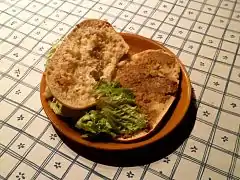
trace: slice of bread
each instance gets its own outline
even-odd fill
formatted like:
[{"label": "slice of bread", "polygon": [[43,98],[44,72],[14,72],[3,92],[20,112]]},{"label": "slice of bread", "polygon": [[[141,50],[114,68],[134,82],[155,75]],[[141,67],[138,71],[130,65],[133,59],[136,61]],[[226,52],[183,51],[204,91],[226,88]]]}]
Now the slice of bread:
[{"label": "slice of bread", "polygon": [[100,79],[111,80],[117,64],[122,56],[128,52],[129,47],[120,34],[116,32],[108,22],[99,20],[91,19],[93,20],[86,20],[77,25],[63,40],[51,57],[46,68],[46,81],[49,89],[54,97],[65,106],[74,109],[84,109],[94,105],[96,103],[94,98],[91,93],[93,87]]},{"label": "slice of bread", "polygon": [[180,66],[176,58],[171,54],[162,49],[157,50],[147,50],[140,53],[133,55],[129,61],[119,67],[116,74],[116,80],[120,82],[123,87],[131,89],[135,95],[136,102],[141,112],[145,114],[147,119],[149,123],[149,131],[141,131],[130,137],[122,137],[117,140],[122,141],[130,141],[142,138],[149,134],[159,125],[163,117],[166,113],[170,107],[174,100],[178,89],[179,82]]}]

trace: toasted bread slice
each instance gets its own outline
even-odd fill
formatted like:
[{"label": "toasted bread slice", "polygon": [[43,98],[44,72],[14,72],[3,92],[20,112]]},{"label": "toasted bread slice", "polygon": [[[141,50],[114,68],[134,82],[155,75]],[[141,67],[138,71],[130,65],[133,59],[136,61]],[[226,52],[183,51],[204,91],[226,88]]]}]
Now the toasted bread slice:
[{"label": "toasted bread slice", "polygon": [[145,114],[147,119],[149,123],[149,131],[141,131],[130,137],[122,137],[117,139],[120,141],[130,141],[142,138],[151,133],[160,123],[163,117],[166,113],[170,107],[174,100],[178,89],[179,82],[180,66],[176,58],[171,54],[162,49],[157,50],[147,50],[136,54],[132,56],[130,61],[120,66],[116,74],[116,80],[118,80],[123,87],[131,89],[135,95],[137,104],[141,112]]},{"label": "toasted bread slice", "polygon": [[77,27],[65,37],[54,53],[51,57],[46,68],[46,81],[50,91],[55,98],[65,106],[74,109],[84,109],[94,105],[96,100],[91,93],[93,86],[101,79],[112,80],[114,71],[118,62],[122,56],[128,52],[129,47],[119,33],[117,33],[109,23],[104,21],[91,19],[93,20],[86,20],[77,25]]}]

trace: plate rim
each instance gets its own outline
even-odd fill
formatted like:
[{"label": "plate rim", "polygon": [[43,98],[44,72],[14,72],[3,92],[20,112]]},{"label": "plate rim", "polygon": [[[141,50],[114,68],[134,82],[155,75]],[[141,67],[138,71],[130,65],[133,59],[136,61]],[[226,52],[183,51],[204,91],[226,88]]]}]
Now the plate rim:
[{"label": "plate rim", "polygon": [[[51,123],[60,133],[69,139],[75,142],[76,143],[83,145],[87,147],[93,148],[101,150],[109,150],[107,151],[119,150],[124,151],[122,150],[127,150],[139,148],[153,143],[162,139],[170,133],[180,124],[184,117],[190,105],[190,103],[192,95],[192,89],[190,79],[186,70],[183,64],[179,58],[169,49],[163,45],[163,44],[153,40],[136,34],[128,33],[119,33],[123,36],[129,37],[132,38],[139,38],[143,40],[148,42],[153,43],[160,48],[160,47],[168,52],[169,52],[175,56],[180,66],[180,69],[182,74],[182,78],[185,77],[187,86],[188,99],[187,103],[182,111],[180,119],[170,130],[159,138],[155,139],[151,139],[158,133],[162,130],[160,130],[152,136],[142,141],[133,142],[129,143],[123,143],[115,141],[107,142],[92,142],[81,138],[79,132],[68,126],[67,125],[67,129],[71,129],[76,133],[78,134],[78,138],[77,136],[72,134],[73,133],[66,133],[62,128],[66,129],[66,127],[64,127],[51,118],[49,117],[53,116],[57,116],[53,119],[56,119],[60,121],[63,121],[54,113],[50,110],[49,105],[48,107],[44,101],[48,101],[44,98],[43,91],[44,93],[45,89],[44,83],[46,83],[45,78],[45,74],[43,73],[40,85],[40,96],[41,102],[43,109]],[[66,124],[68,124],[65,122],[60,122]]]}]

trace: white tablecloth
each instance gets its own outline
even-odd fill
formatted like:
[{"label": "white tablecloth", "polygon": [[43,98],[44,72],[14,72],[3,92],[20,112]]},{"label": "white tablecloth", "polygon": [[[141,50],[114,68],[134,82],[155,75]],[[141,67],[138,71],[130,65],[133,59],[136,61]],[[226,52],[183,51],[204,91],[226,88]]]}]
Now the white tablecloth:
[{"label": "white tablecloth", "polygon": [[[113,179],[117,180],[134,179],[140,179],[153,180],[158,179],[193,180],[197,179],[208,180],[240,179],[240,63],[240,52],[239,48],[240,32],[240,0],[234,0],[107,0],[0,0],[0,179],[22,180],[38,179],[42,180],[49,179],[66,179],[70,180],[91,179]],[[198,106],[197,119],[193,130],[189,138],[174,152],[161,160],[144,166],[123,168],[107,166],[93,162],[82,157],[69,149],[59,138],[42,109],[39,96],[39,86],[46,59],[46,53],[54,42],[70,31],[72,27],[86,18],[93,18],[106,19],[119,31],[135,33],[148,37],[163,43],[175,53],[183,62],[190,76],[196,96]]]}]

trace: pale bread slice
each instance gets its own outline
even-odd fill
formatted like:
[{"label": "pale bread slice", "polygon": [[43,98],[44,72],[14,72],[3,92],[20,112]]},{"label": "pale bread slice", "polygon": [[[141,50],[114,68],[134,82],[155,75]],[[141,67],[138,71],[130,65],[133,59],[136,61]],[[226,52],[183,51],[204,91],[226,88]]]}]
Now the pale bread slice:
[{"label": "pale bread slice", "polygon": [[95,86],[100,79],[112,80],[114,71],[118,62],[122,56],[128,52],[129,47],[120,34],[116,32],[108,22],[99,20],[92,19],[90,20],[86,20],[77,25],[63,40],[51,57],[46,68],[46,80],[48,88],[54,97],[65,106],[74,109],[85,109],[94,105],[96,101],[91,92],[93,87]]},{"label": "pale bread slice", "polygon": [[[176,94],[178,90],[179,82],[180,66],[177,60],[174,55],[169,53],[162,49],[157,50],[147,50],[136,54],[131,57],[130,61],[123,63],[122,64],[117,71],[116,76],[116,80],[119,81],[122,86],[127,88],[132,89],[136,97],[136,101],[141,111],[147,114],[152,114],[146,117],[150,124],[150,129],[147,131],[141,131],[137,133],[130,137],[121,137],[116,140],[123,142],[128,142],[139,139],[145,137],[155,130],[158,126],[166,113],[171,106],[175,99]],[[145,96],[150,98],[145,100],[150,100],[152,95],[152,102],[146,103],[138,102],[140,96]],[[147,77],[149,76],[153,76],[153,79],[141,79],[141,77]],[[155,79],[159,79],[163,82],[154,82]],[[158,87],[162,88],[158,92]],[[146,106],[141,109],[144,104]],[[139,75],[144,74],[146,75]]]}]

